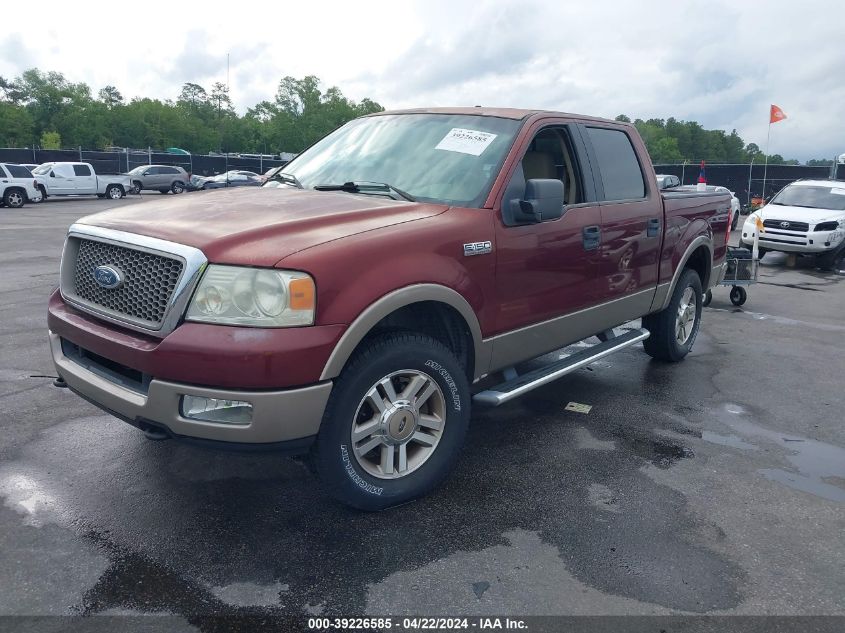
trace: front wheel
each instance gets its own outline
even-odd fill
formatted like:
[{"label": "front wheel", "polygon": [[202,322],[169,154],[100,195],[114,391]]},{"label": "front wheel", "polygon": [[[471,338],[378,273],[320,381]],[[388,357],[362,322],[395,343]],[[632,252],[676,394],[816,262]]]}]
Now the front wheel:
[{"label": "front wheel", "polygon": [[703,295],[702,306],[705,307],[709,306],[712,300],[712,290],[708,289]]},{"label": "front wheel", "polygon": [[455,463],[469,424],[469,385],[463,369],[455,355],[440,342],[425,335],[413,333],[392,333],[375,338],[354,356],[334,385],[312,456],[316,470],[327,492],[344,503],[363,510],[379,510],[417,498],[429,492],[443,480]]},{"label": "front wheel", "polygon": [[845,262],[845,247],[841,247],[838,251],[833,251],[817,256],[816,263],[817,267],[824,271],[833,271],[840,270]]},{"label": "front wheel", "polygon": [[180,181],[176,181],[172,184],[171,189],[172,193],[179,194],[183,193],[185,189],[185,184]]},{"label": "front wheel", "polygon": [[737,228],[739,217],[739,212],[737,211],[734,216],[731,225],[731,230],[735,230]]},{"label": "front wheel", "polygon": [[133,181],[131,191],[132,194],[138,195],[141,193],[142,187],[142,183],[139,181]]},{"label": "front wheel", "polygon": [[656,359],[672,362],[681,361],[691,350],[700,328],[703,295],[701,281],[695,270],[685,269],[680,276],[667,308],[657,313],[643,317],[643,326],[650,331],[650,336],[643,344],[646,352]]},{"label": "front wheel", "polygon": [[118,200],[124,196],[124,190],[118,185],[109,185],[106,190],[105,194],[107,198],[114,200]]}]

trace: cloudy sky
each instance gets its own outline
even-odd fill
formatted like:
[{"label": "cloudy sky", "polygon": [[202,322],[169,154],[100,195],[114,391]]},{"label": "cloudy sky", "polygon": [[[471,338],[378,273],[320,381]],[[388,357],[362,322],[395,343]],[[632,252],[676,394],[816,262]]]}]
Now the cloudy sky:
[{"label": "cloudy sky", "polygon": [[803,160],[845,153],[845,39],[845,1],[711,0],[660,2],[455,0],[219,3],[156,2],[121,4],[41,1],[36,6],[17,2],[3,8],[4,22],[21,26],[0,33],[0,75],[11,78],[30,67],[59,71],[72,81],[85,81],[95,90],[109,83],[117,86],[126,97],[143,96],[174,100],[187,80],[207,86],[226,79],[226,53],[231,53],[230,92],[240,112],[262,99],[272,99],[281,76],[315,75],[357,101],[368,96],[388,108],[442,105],[489,105],[552,109],[611,117],[623,112],[634,117],[698,120],[708,128],[737,129],[745,141],[765,145],[769,103],[778,104],[790,118],[773,126],[770,152]]}]

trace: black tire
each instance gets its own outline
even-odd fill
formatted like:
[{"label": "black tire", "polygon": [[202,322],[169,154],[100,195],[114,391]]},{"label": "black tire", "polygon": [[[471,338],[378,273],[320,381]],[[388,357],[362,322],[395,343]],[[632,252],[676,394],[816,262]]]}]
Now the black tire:
[{"label": "black tire", "polygon": [[133,181],[132,186],[131,193],[136,195],[140,195],[141,192],[143,187],[142,183],[143,182],[135,180],[137,181]]},{"label": "black tire", "polygon": [[167,194],[169,191],[169,189],[159,189],[159,192],[162,194]]},{"label": "black tire", "polygon": [[39,185],[39,187],[38,188],[42,195],[42,202],[46,200],[48,197],[46,190],[46,189],[43,185]]},{"label": "black tire", "polygon": [[124,197],[125,193],[123,189],[120,185],[112,184],[106,188],[105,196],[109,199],[116,200]]},{"label": "black tire", "polygon": [[704,294],[702,302],[702,306],[705,307],[709,306],[712,300],[712,292],[709,288]]},{"label": "black tire", "polygon": [[[646,353],[656,359],[671,362],[677,362],[683,359],[691,350],[700,329],[703,291],[700,278],[693,269],[685,269],[681,274],[669,303],[665,309],[657,313],[649,315],[643,318],[643,326],[650,331],[650,337],[643,342]],[[679,310],[683,298],[688,288],[692,290],[691,299],[695,301],[694,310],[694,321],[683,344],[678,341],[676,329]]]},{"label": "black tire", "polygon": [[845,246],[837,251],[833,251],[817,256],[816,261],[816,266],[823,271],[836,271],[841,269],[845,263]]},{"label": "black tire", "polygon": [[[339,501],[359,509],[369,511],[381,510],[425,495],[437,486],[452,469],[464,440],[470,419],[470,397],[468,380],[460,363],[453,353],[437,340],[423,334],[396,332],[374,338],[355,354],[334,384],[311,457],[313,465],[326,491]],[[351,436],[356,417],[363,405],[366,394],[381,381],[395,372],[412,372],[421,374],[437,385],[442,409],[443,427],[438,442],[421,463],[405,475],[390,479],[381,478],[365,470],[353,449]],[[373,449],[383,451],[380,444]],[[408,448],[408,464],[412,448]],[[399,432],[405,427],[402,421]]]},{"label": "black tire", "polygon": [[3,201],[6,207],[16,209],[24,206],[26,199],[26,195],[22,190],[15,188],[10,188],[5,191],[3,197]]},{"label": "black tire", "polygon": [[171,186],[171,190],[173,194],[182,194],[185,190],[185,186],[183,182],[179,181],[174,181]]},{"label": "black tire", "polygon": [[747,298],[747,293],[744,287],[737,286],[733,286],[730,292],[730,299],[733,304],[737,306],[741,306],[746,302]]},{"label": "black tire", "polygon": [[734,216],[731,225],[731,230],[735,230],[738,224],[739,216],[739,212],[737,212]]}]

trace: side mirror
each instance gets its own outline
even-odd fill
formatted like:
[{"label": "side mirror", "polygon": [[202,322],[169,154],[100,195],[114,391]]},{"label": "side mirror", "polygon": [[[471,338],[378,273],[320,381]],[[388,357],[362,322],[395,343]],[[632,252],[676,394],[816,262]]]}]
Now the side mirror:
[{"label": "side mirror", "polygon": [[511,200],[511,209],[514,219],[519,222],[536,223],[560,218],[563,214],[565,194],[565,188],[562,181],[555,179],[528,179],[526,185],[524,199],[518,200]]},{"label": "side mirror", "polygon": [[142,173],[144,174],[142,175],[146,176],[150,175],[150,172],[148,171],[146,171]]}]

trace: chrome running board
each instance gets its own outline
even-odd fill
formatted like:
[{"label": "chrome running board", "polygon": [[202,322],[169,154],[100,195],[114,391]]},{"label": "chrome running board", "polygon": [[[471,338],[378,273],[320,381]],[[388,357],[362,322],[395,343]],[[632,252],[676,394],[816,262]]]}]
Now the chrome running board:
[{"label": "chrome running board", "polygon": [[594,345],[527,373],[506,381],[474,395],[473,400],[478,403],[493,406],[497,406],[570,373],[604,357],[631,346],[648,338],[650,334],[646,329],[637,328]]}]

